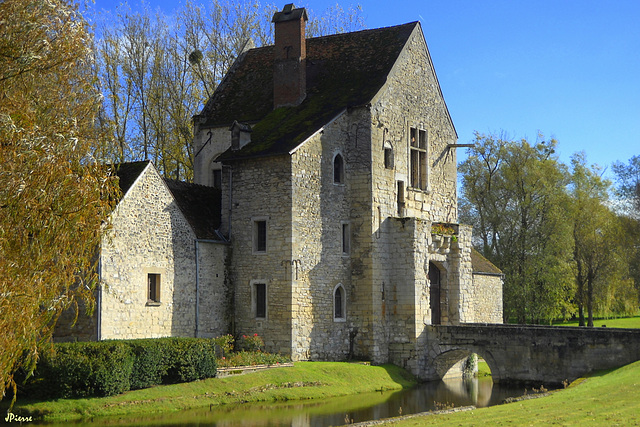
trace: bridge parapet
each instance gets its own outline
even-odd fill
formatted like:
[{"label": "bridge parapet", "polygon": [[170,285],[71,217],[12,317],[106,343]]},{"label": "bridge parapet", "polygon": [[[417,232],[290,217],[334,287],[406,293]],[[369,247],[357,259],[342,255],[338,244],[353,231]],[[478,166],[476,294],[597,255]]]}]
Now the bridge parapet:
[{"label": "bridge parapet", "polygon": [[571,381],[593,371],[619,367],[640,360],[640,329],[634,329],[569,327],[524,325],[469,324],[447,325],[425,326],[425,348],[419,364],[419,372],[413,372],[420,377],[428,380],[442,378],[448,369],[468,354],[477,353],[488,362],[494,382],[518,381],[545,384],[558,384],[566,380]]}]

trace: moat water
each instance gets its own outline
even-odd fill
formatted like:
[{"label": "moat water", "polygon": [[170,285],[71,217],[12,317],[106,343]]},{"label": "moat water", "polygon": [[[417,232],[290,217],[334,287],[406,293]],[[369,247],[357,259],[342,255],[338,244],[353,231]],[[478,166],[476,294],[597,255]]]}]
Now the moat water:
[{"label": "moat water", "polygon": [[525,388],[492,383],[491,377],[467,379],[452,379],[422,384],[412,389],[392,392],[379,392],[332,398],[293,402],[225,405],[160,415],[155,417],[133,418],[122,417],[112,418],[101,418],[90,421],[84,421],[74,425],[116,425],[120,426],[135,425],[172,426],[222,426],[226,427],[243,426],[259,427],[264,426],[276,426],[315,427],[334,426],[393,417],[455,407],[469,406],[484,407],[499,404],[509,397],[516,397],[525,394]]}]

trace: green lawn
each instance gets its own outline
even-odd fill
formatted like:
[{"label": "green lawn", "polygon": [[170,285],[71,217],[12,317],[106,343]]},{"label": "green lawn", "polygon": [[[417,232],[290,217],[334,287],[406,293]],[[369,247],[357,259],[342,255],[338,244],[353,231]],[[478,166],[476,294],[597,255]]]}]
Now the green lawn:
[{"label": "green lawn", "polygon": [[[623,318],[613,319],[604,319],[594,320],[594,327],[600,327],[604,326],[614,328],[640,328],[640,316],[636,316],[634,317]],[[578,321],[572,321],[570,322],[565,322],[553,324],[559,326],[578,326]]]},{"label": "green lawn", "polygon": [[360,364],[329,362],[296,362],[294,367],[283,367],[250,374],[219,378],[215,378],[187,383],[154,387],[146,389],[130,391],[116,396],[100,398],[66,399],[38,402],[22,402],[19,397],[13,413],[24,416],[32,414],[35,420],[60,421],[101,416],[112,416],[151,415],[213,405],[250,402],[274,402],[301,399],[323,398],[386,390],[395,390],[411,387],[417,384],[415,378],[402,369],[392,365],[372,366]]},{"label": "green lawn", "polygon": [[554,392],[549,396],[469,411],[450,414],[428,415],[386,424],[401,427],[426,425],[453,426],[518,425],[590,425],[617,426],[640,425],[640,402],[638,390],[640,386],[640,361],[612,371],[594,375],[583,381],[578,380],[567,389]]}]

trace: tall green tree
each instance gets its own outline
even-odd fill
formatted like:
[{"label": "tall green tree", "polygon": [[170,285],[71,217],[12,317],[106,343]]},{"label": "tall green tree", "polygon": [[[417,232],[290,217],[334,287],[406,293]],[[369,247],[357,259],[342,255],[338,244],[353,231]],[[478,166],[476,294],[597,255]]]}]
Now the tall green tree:
[{"label": "tall green tree", "polygon": [[477,243],[484,255],[505,272],[504,297],[504,311],[505,321],[514,320],[520,323],[542,323],[567,314],[571,309],[569,302],[573,293],[570,264],[571,242],[570,227],[565,218],[563,208],[568,203],[564,190],[567,180],[566,168],[560,163],[554,153],[556,140],[545,141],[541,139],[533,144],[525,139],[512,140],[502,135],[488,135],[476,133],[474,147],[470,149],[468,158],[461,164],[459,169],[462,175],[461,220],[474,226]]},{"label": "tall green tree", "polygon": [[0,390],[2,398],[8,389],[16,390],[15,373],[20,367],[31,373],[44,343],[50,339],[54,323],[61,312],[82,300],[91,307],[93,289],[98,277],[94,257],[117,185],[94,159],[105,152],[95,119],[101,98],[95,87],[95,77],[92,65],[91,36],[87,25],[72,3],[66,0],[4,0],[0,5],[0,329]]},{"label": "tall green tree", "polygon": [[[608,311],[613,299],[618,301],[618,305],[628,298],[629,292],[623,292],[628,286],[628,264],[625,259],[625,247],[622,234],[622,224],[619,218],[609,207],[609,195],[612,185],[611,181],[602,178],[602,170],[598,165],[587,166],[586,155],[583,151],[574,155],[571,160],[572,169],[569,190],[571,201],[568,215],[572,224],[574,244],[573,258],[575,265],[575,275],[577,288],[575,301],[578,307],[580,326],[593,326],[594,309],[599,306],[601,312]],[[588,316],[585,324],[585,308]],[[637,301],[637,296],[631,299]],[[615,291],[621,289],[623,293]]]},{"label": "tall green tree", "polygon": [[623,225],[625,240],[628,250],[628,254],[630,274],[634,281],[636,290],[640,293],[640,154],[630,158],[627,164],[620,162],[614,163],[613,168],[617,178],[617,194],[622,203],[621,219]]},{"label": "tall green tree", "polygon": [[617,176],[618,182],[618,195],[628,204],[628,215],[640,221],[640,154],[630,158],[628,164],[623,163],[618,161],[613,164],[613,169]]}]

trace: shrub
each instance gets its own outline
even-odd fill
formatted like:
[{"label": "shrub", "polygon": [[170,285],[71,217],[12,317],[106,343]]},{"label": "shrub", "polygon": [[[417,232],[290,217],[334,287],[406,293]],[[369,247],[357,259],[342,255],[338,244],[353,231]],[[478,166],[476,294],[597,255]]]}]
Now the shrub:
[{"label": "shrub", "polygon": [[26,390],[28,394],[37,396],[62,397],[107,396],[121,393],[130,389],[130,379],[133,367],[133,357],[129,346],[121,342],[111,341],[104,342],[91,342],[55,344],[53,353],[44,356],[40,361],[31,384],[27,386]]},{"label": "shrub", "polygon": [[257,333],[252,336],[243,335],[237,342],[237,350],[240,351],[252,352],[263,351],[264,347],[264,342],[260,336],[259,337]]},{"label": "shrub", "polygon": [[217,369],[215,350],[215,343],[211,340],[203,339],[181,338],[167,338],[169,343],[167,355],[169,358],[167,374],[164,383],[188,382],[204,378],[215,377]]},{"label": "shrub", "polygon": [[130,346],[135,359],[134,360],[133,370],[131,380],[131,389],[139,389],[161,384],[168,371],[167,355],[168,351],[168,342],[164,339],[140,339],[125,342]]},{"label": "shrub", "polygon": [[216,376],[217,368],[215,353],[216,343],[210,339],[186,338],[160,338],[118,341],[83,342],[55,344],[53,352],[49,355],[44,355],[38,365],[33,377],[28,379],[23,390],[27,396],[44,398],[67,397],[107,396],[121,393],[130,389],[144,388],[155,385],[190,381]]},{"label": "shrub", "polygon": [[234,349],[234,338],[231,334],[227,334],[213,339],[214,344],[217,346],[216,351],[220,350],[220,354],[218,357],[220,358],[224,356],[229,355]]}]

